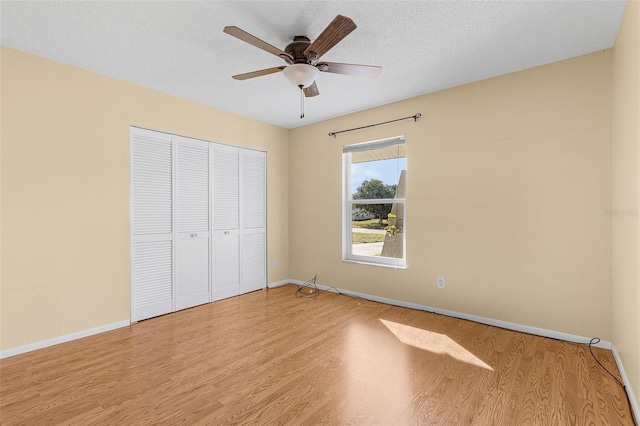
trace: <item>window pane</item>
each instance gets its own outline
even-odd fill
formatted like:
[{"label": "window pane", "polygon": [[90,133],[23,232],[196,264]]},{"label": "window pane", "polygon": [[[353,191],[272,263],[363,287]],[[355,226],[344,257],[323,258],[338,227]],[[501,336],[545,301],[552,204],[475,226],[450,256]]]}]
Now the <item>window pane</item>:
[{"label": "window pane", "polygon": [[403,241],[404,235],[402,227],[403,217],[403,203],[395,204],[354,204],[352,211],[352,254],[360,256],[377,256],[395,258],[403,258]]},{"label": "window pane", "polygon": [[401,172],[406,169],[404,149],[404,145],[396,145],[387,147],[352,153],[350,170],[351,172],[351,191],[353,199],[371,199],[394,198],[396,189],[400,178]]}]

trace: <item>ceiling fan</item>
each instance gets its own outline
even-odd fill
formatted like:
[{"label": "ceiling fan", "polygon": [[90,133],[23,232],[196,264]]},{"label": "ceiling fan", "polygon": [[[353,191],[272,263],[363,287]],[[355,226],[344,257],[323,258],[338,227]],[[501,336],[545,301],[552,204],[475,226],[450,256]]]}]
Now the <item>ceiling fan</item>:
[{"label": "ceiling fan", "polygon": [[286,46],[284,50],[279,49],[235,26],[226,26],[223,31],[228,34],[279,57],[285,60],[287,65],[259,70],[232,76],[235,80],[244,80],[282,71],[292,84],[300,88],[306,97],[311,97],[319,95],[318,88],[316,82],[320,72],[324,72],[371,78],[377,77],[383,69],[379,66],[361,65],[319,61],[320,57],[357,28],[356,24],[349,18],[338,14],[334,19],[313,42],[306,36],[294,36],[292,42]]}]

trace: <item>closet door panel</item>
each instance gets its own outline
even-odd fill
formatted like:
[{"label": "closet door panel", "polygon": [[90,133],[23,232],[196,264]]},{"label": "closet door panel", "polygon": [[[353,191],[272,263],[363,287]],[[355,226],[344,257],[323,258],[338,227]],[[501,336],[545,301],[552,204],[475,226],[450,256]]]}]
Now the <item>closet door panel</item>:
[{"label": "closet door panel", "polygon": [[173,148],[171,135],[131,127],[130,135],[131,225],[131,321],[134,322],[173,311],[173,235],[172,220],[173,210],[172,185]]},{"label": "closet door panel", "polygon": [[239,258],[240,242],[238,229],[229,231],[216,231],[214,234],[214,245],[213,254],[215,261],[215,265],[213,269],[214,279],[214,286],[213,299],[218,300],[234,296],[240,294],[240,283],[239,279],[240,269]]},{"label": "closet door panel", "polygon": [[209,281],[209,238],[202,236],[195,232],[193,237],[187,236],[181,236],[178,241],[177,262],[178,266],[177,270],[176,303],[176,311],[210,302]]},{"label": "closet door panel", "polygon": [[242,197],[242,229],[250,229],[265,228],[266,216],[266,156],[264,152],[241,149],[242,185],[241,184]]},{"label": "closet door panel", "polygon": [[209,176],[209,146],[207,142],[175,136],[176,150],[176,166],[175,170],[176,182],[175,188],[176,208],[175,225],[177,233],[177,247],[176,256],[177,260],[176,287],[176,311],[209,302],[211,298],[209,278],[209,209],[210,199]]},{"label": "closet door panel", "polygon": [[172,229],[172,187],[173,183],[172,174],[172,144],[171,135],[134,128],[131,131],[131,177],[132,201],[132,232],[134,236],[163,234],[171,239]]},{"label": "closet door panel", "polygon": [[218,300],[240,294],[240,230],[240,191],[239,148],[220,144],[212,144],[212,167],[213,253],[213,300]]},{"label": "closet door panel", "polygon": [[266,156],[265,152],[241,149],[241,188],[242,198],[241,209],[242,213],[241,222],[241,293],[262,289],[266,287]]},{"label": "closet door panel", "polygon": [[245,230],[242,236],[241,255],[241,274],[242,278],[241,289],[241,293],[244,293],[261,289],[266,287],[266,251],[265,249],[266,245],[265,232],[261,230]]},{"label": "closet door panel", "polygon": [[218,144],[212,144],[211,148],[212,152],[212,158],[213,216],[213,231],[238,230],[240,219],[239,217],[240,203],[239,184],[240,180],[239,169],[239,148]]},{"label": "closet door panel", "polygon": [[173,311],[173,294],[172,241],[164,240],[157,241],[135,242],[133,246],[132,279],[132,306],[131,321],[137,321],[168,313]]}]

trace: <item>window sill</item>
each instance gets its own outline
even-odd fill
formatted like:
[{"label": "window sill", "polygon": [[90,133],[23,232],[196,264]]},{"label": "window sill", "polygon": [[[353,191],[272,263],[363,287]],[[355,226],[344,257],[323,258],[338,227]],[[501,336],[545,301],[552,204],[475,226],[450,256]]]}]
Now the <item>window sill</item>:
[{"label": "window sill", "polygon": [[362,260],[342,259],[343,262],[374,266],[381,267],[391,268],[396,269],[407,269],[407,268],[406,264],[400,264],[394,265],[390,264],[386,264],[371,262],[366,261]]}]

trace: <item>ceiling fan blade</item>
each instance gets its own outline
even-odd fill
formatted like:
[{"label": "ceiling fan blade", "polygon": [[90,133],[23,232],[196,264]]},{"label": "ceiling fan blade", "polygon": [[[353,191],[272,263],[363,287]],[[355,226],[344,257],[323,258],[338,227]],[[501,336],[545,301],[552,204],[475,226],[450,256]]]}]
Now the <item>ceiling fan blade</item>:
[{"label": "ceiling fan blade", "polygon": [[341,63],[327,62],[320,62],[317,67],[320,71],[361,77],[374,78],[381,74],[383,68],[379,66],[363,65],[349,64]]},{"label": "ceiling fan blade", "polygon": [[222,31],[241,40],[281,58],[286,59],[293,61],[293,57],[289,54],[241,29],[235,26],[226,26]]},{"label": "ceiling fan blade", "polygon": [[313,97],[319,95],[319,91],[316,83],[315,81],[308,87],[303,89],[306,98],[307,97]]},{"label": "ceiling fan blade", "polygon": [[244,80],[257,77],[274,73],[282,71],[286,66],[280,66],[278,67],[274,67],[255,71],[236,75],[232,76],[233,79],[240,80]]},{"label": "ceiling fan blade", "polygon": [[338,14],[334,19],[312,43],[308,46],[304,52],[305,56],[308,56],[310,52],[314,52],[316,54],[316,58],[319,58],[344,38],[350,33],[357,28],[356,24],[349,18]]}]

